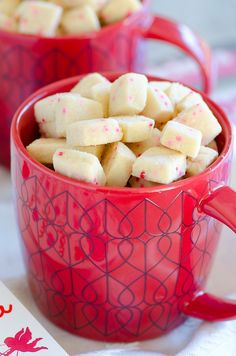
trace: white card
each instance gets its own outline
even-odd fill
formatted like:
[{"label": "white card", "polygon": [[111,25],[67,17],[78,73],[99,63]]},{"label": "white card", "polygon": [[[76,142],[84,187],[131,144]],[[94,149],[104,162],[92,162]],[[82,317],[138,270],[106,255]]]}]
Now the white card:
[{"label": "white card", "polygon": [[31,355],[46,356],[69,356],[57,343],[52,337],[23,305],[19,301],[5,286],[1,281],[0,284],[0,355],[9,356],[27,356]]}]

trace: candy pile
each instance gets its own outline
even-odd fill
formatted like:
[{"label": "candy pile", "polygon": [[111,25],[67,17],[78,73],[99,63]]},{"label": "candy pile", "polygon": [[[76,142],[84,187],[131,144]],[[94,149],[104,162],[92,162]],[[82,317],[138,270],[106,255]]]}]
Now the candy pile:
[{"label": "candy pile", "polygon": [[148,82],[146,76],[140,74],[130,73],[123,75],[112,83],[97,72],[86,76],[69,92],[56,94],[38,101],[35,105],[35,117],[40,129],[41,137],[27,147],[29,154],[38,161],[46,165],[52,165],[56,172],[77,180],[103,186],[132,187],[147,187],[159,184],[167,184],[180,179],[196,175],[204,171],[218,156],[218,151],[215,139],[220,133],[222,129],[218,121],[204,101],[201,95],[178,83],[162,82]]},{"label": "candy pile", "polygon": [[142,6],[140,0],[47,0],[23,0],[0,0],[0,29],[28,34],[44,36],[56,36],[79,34],[95,31],[97,31],[102,27],[122,20],[130,14],[139,10]]}]

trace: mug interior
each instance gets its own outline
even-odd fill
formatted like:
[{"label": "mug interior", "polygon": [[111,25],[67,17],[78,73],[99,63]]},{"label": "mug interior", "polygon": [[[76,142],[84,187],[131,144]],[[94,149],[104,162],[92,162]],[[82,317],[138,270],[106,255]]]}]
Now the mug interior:
[{"label": "mug interior", "polygon": [[[41,89],[34,94],[23,103],[14,116],[11,129],[12,131],[12,139],[27,161],[45,171],[45,174],[54,174],[57,179],[61,179],[70,183],[91,187],[95,188],[93,185],[79,182],[67,177],[62,176],[34,160],[27,152],[26,147],[36,139],[40,137],[39,132],[38,125],[35,120],[34,113],[34,104],[39,100],[47,96],[59,93],[71,91],[72,87],[84,76],[83,75],[59,81]],[[209,99],[206,95],[194,89],[193,90],[201,94],[208,105],[222,126],[222,133],[217,138],[217,144],[220,155],[216,161],[202,173],[197,176],[188,178],[166,185],[157,186],[158,190],[171,188],[177,185],[183,185],[205,174],[207,175],[209,170],[213,170],[223,163],[226,158],[231,151],[232,147],[232,127],[227,117],[220,107]],[[111,191],[117,190],[118,191],[132,190],[132,192],[137,191],[143,191],[141,192],[157,190],[157,187],[145,188],[124,188],[104,187],[100,187],[101,189]],[[111,81],[113,81],[123,73],[101,73]],[[150,81],[160,80],[161,81],[165,81],[166,79],[151,76],[147,76]]]}]

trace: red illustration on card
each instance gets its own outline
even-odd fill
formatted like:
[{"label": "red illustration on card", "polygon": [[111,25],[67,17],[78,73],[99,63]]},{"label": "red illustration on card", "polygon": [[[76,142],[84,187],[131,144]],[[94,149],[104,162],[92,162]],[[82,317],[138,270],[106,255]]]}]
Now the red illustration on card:
[{"label": "red illustration on card", "polygon": [[2,305],[0,305],[0,318],[1,318],[6,314],[10,314],[12,312],[13,308],[14,307],[10,304],[8,307],[8,309],[7,309]]},{"label": "red illustration on card", "polygon": [[48,348],[43,346],[39,347],[37,347],[38,342],[44,339],[40,338],[36,338],[35,340],[32,340],[32,334],[29,328],[27,327],[26,329],[22,328],[14,337],[7,337],[4,341],[4,346],[5,344],[8,348],[5,352],[1,353],[0,351],[0,356],[9,356],[14,354],[17,356],[21,354],[19,353],[35,353],[39,351],[46,350],[48,350]]}]

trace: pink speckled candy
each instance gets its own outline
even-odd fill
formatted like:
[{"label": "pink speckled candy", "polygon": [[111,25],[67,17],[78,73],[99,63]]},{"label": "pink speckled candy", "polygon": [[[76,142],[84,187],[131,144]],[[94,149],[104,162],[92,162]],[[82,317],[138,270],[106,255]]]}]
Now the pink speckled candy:
[{"label": "pink speckled candy", "polygon": [[138,157],[143,153],[149,149],[149,148],[156,147],[160,146],[160,143],[161,131],[156,128],[154,128],[151,132],[147,139],[143,141],[136,143],[132,143],[128,144],[128,146],[136,155]]},{"label": "pink speckled candy", "polygon": [[[163,184],[168,184],[176,180],[185,175],[186,167],[186,156],[181,153],[169,149],[164,147],[155,147],[151,148],[142,154],[135,162],[133,166],[132,175],[139,178],[158,183]],[[178,167],[178,170],[175,168]]]},{"label": "pink speckled candy", "polygon": [[167,147],[180,152],[190,157],[194,158],[198,155],[200,148],[202,139],[202,135],[201,131],[189,127],[178,122],[173,121],[169,121],[165,126],[162,132],[160,141],[163,146]]},{"label": "pink speckled candy", "polygon": [[132,13],[139,10],[142,6],[139,0],[109,0],[106,5],[102,8],[100,15],[102,19],[106,24],[110,24],[121,20]]},{"label": "pink speckled candy", "polygon": [[194,176],[204,171],[209,165],[213,163],[218,156],[218,152],[208,147],[201,146],[198,156],[194,159],[188,159],[187,162],[187,176]]},{"label": "pink speckled candy", "polygon": [[91,120],[79,121],[75,123],[68,126],[67,131],[67,143],[72,146],[88,146],[105,144],[119,141],[122,139],[123,133],[119,126],[118,121],[114,119],[95,119]]},{"label": "pink speckled candy", "polygon": [[71,178],[85,182],[98,185],[105,185],[106,179],[103,169],[97,157],[92,154],[71,149],[62,149],[64,150],[59,149],[54,153],[53,158],[53,164],[55,171],[64,175]]},{"label": "pink speckled candy", "polygon": [[148,118],[143,116],[139,116],[137,115],[135,116],[126,116],[114,117],[118,122],[123,132],[123,135],[122,142],[129,143],[135,142],[139,142],[147,139],[150,135],[154,127],[154,120]]}]

